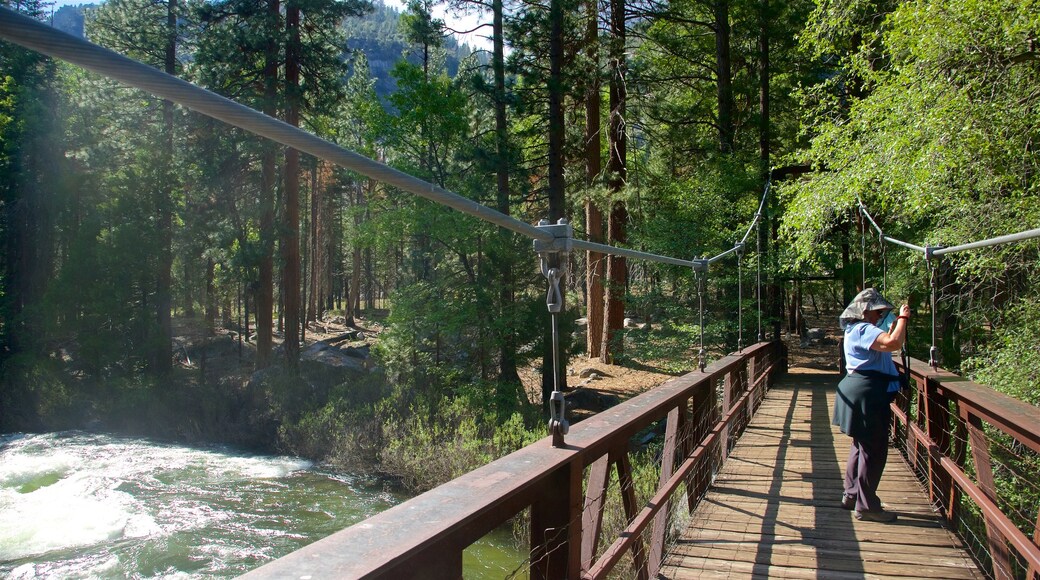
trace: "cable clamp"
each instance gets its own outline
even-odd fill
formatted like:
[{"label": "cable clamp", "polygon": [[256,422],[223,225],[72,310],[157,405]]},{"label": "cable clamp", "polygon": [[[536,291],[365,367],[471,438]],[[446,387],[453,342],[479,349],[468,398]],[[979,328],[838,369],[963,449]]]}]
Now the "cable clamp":
[{"label": "cable clamp", "polygon": [[931,246],[929,245],[924,247],[925,258],[926,262],[931,262],[937,257],[933,254],[936,250],[940,250],[945,247],[941,245]]},{"label": "cable clamp", "polygon": [[555,390],[551,393],[549,402],[550,416],[549,427],[550,433],[554,434],[565,435],[569,432],[569,424],[565,417],[565,399],[562,392]]},{"label": "cable clamp", "polygon": [[566,261],[562,255],[572,251],[573,245],[573,229],[566,219],[560,219],[557,224],[551,224],[546,220],[541,220],[537,227],[553,235],[553,240],[533,240],[534,249],[539,255],[541,274],[549,281],[546,299],[546,304],[549,312],[555,314],[561,312],[563,305],[563,292],[561,286],[561,282],[566,272]]},{"label": "cable clamp", "polygon": [[743,242],[737,242],[734,247],[738,259],[743,257],[744,252],[746,244]]},{"label": "cable clamp", "polygon": [[556,224],[550,224],[549,221],[544,219],[539,221],[536,227],[552,236],[552,240],[545,240],[535,239],[533,242],[534,251],[540,255],[570,253],[573,249],[573,228],[565,218],[561,218]]},{"label": "cable clamp", "polygon": [[550,313],[555,314],[561,312],[563,304],[563,297],[560,285],[563,274],[560,268],[546,268],[546,259],[542,258],[542,271],[549,283],[546,299],[546,304]]},{"label": "cable clamp", "polygon": [[692,268],[695,273],[700,274],[707,274],[710,264],[709,259],[705,258],[699,258],[691,260],[692,264]]}]

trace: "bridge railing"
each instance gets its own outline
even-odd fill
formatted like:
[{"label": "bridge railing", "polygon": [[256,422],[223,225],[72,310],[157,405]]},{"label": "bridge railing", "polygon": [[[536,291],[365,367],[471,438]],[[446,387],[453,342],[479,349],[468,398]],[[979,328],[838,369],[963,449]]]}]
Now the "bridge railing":
[{"label": "bridge railing", "polygon": [[[894,417],[893,428],[910,465],[924,481],[931,501],[965,540],[973,554],[982,564],[989,564],[992,578],[1040,578],[1040,494],[1040,409],[942,369],[933,370],[926,362],[910,359],[911,389],[900,394],[893,404]],[[1002,486],[1000,482],[1015,482],[1010,486]]]},{"label": "bridge railing", "polygon": [[[605,578],[626,554],[631,555],[632,577],[655,577],[663,558],[671,501],[694,503],[703,494],[738,433],[747,424],[776,373],[786,367],[786,354],[780,342],[764,342],[718,360],[704,369],[679,377],[573,426],[563,448],[553,448],[550,436],[247,574],[247,578],[461,578],[463,549],[530,507],[530,578]],[[664,436],[659,483],[653,497],[642,506],[637,505],[630,458],[633,436],[664,420]],[[608,493],[620,493],[628,524],[622,533],[600,550],[605,499]],[[619,486],[609,486],[611,467],[617,470]],[[649,547],[644,543],[645,531],[650,535]]]}]

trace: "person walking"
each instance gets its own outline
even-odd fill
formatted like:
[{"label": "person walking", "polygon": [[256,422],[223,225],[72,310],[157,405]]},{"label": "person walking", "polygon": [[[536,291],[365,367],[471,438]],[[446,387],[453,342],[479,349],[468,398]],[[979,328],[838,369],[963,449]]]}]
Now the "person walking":
[{"label": "person walking", "polygon": [[844,477],[844,490],[841,505],[844,509],[855,510],[855,518],[866,521],[891,522],[896,521],[896,514],[884,510],[876,492],[887,461],[889,428],[891,411],[889,406],[893,393],[899,389],[898,373],[890,353],[898,351],[905,341],[910,311],[909,305],[902,305],[894,323],[887,331],[879,325],[894,308],[875,288],[867,288],[858,294],[840,316],[840,323],[844,331],[844,350],[847,374],[838,385],[832,423],[852,439]]}]

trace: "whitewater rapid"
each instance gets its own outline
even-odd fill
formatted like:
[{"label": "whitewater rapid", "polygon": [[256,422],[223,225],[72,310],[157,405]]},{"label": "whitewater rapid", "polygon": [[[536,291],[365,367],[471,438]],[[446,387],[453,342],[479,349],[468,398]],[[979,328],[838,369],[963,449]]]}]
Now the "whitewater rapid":
[{"label": "whitewater rapid", "polygon": [[249,455],[221,449],[197,449],[143,440],[73,432],[36,435],[0,435],[0,576],[18,579],[41,578],[124,578],[233,577],[393,505],[402,499],[365,480],[317,471],[312,464],[299,458]]}]

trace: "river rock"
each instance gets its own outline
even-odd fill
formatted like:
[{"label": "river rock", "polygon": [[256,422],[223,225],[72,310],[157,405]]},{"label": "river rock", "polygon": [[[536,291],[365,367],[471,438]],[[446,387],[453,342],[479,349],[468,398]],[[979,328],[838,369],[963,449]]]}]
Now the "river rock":
[{"label": "river rock", "polygon": [[369,346],[357,347],[349,346],[342,348],[336,347],[324,341],[312,344],[300,354],[301,361],[309,361],[337,369],[363,372],[367,372]]},{"label": "river rock", "polygon": [[803,339],[810,340],[815,340],[822,339],[826,337],[826,331],[821,328],[809,328],[805,333]]}]

